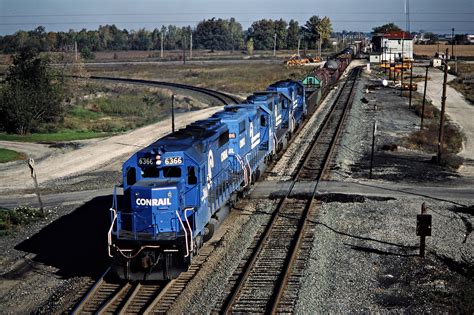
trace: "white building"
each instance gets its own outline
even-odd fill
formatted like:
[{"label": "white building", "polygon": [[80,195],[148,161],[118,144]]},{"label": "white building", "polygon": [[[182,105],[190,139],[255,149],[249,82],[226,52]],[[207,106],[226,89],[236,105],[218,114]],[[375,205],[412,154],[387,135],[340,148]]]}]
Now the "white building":
[{"label": "white building", "polygon": [[373,46],[373,52],[380,54],[380,60],[393,62],[401,60],[402,56],[409,59],[413,60],[413,37],[409,33],[401,31],[393,31],[387,33],[373,36],[372,40]]}]

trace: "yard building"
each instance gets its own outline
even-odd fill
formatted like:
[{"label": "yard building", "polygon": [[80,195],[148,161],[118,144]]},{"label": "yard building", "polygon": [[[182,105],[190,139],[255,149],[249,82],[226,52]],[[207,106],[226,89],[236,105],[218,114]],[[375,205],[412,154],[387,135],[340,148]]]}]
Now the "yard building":
[{"label": "yard building", "polygon": [[382,61],[388,61],[393,62],[401,60],[402,56],[411,60],[413,60],[413,38],[408,32],[400,31],[393,31],[387,33],[381,34],[377,34],[372,37],[372,53],[380,56],[378,59]]}]

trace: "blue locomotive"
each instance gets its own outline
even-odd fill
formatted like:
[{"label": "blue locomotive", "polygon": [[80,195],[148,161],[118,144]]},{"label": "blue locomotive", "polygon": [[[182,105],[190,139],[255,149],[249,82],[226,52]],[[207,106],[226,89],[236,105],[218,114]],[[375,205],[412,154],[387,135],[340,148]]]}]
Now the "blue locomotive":
[{"label": "blue locomotive", "polygon": [[211,238],[217,225],[222,221],[239,194],[244,194],[250,186],[261,174],[277,152],[283,149],[292,133],[303,120],[307,112],[305,100],[305,89],[301,82],[288,80],[274,83],[265,91],[253,93],[242,104],[229,105],[206,120],[197,121],[160,139],[132,155],[123,165],[123,196],[114,195],[114,203],[111,209],[112,219],[108,237],[108,248],[114,270],[120,278],[132,280],[158,280],[175,278],[189,267],[192,259],[204,242]]}]

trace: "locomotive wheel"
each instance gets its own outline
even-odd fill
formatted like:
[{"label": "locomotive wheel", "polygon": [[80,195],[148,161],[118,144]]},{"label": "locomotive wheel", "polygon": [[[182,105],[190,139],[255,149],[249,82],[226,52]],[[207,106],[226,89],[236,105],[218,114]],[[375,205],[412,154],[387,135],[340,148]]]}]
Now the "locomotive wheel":
[{"label": "locomotive wheel", "polygon": [[216,219],[212,218],[211,218],[208,224],[205,226],[204,231],[204,238],[203,236],[204,242],[206,242],[211,239],[214,234],[216,227],[218,223]]}]

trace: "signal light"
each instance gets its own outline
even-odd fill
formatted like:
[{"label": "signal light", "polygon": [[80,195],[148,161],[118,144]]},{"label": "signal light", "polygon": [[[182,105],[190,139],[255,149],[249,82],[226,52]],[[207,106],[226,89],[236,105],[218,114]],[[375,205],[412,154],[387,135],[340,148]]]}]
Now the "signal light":
[{"label": "signal light", "polygon": [[235,139],[236,138],[236,134],[234,133],[229,133],[229,139]]},{"label": "signal light", "polygon": [[156,157],[156,165],[161,165],[161,156],[160,155],[156,155],[155,159]]}]

